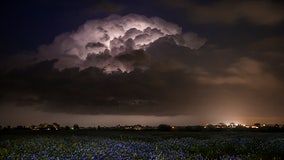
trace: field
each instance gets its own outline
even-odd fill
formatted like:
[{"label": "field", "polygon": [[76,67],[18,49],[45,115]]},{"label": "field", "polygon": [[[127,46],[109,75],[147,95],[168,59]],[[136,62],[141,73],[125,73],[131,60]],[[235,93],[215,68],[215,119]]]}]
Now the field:
[{"label": "field", "polygon": [[114,160],[123,159],[192,159],[196,160],[209,159],[284,159],[284,133],[240,132],[169,132],[147,131],[87,131],[65,132],[52,132],[36,133],[32,132],[16,133],[0,133],[0,159],[48,159],[52,160],[59,159],[83,160],[92,159],[112,159]]}]

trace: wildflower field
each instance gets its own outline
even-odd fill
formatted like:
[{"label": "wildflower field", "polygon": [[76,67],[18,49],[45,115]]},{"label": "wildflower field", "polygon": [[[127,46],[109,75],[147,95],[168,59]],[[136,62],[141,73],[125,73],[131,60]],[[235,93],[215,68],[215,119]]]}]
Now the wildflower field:
[{"label": "wildflower field", "polygon": [[196,160],[211,159],[249,159],[284,159],[284,133],[269,133],[247,132],[166,132],[144,131],[97,131],[83,132],[78,132],[45,133],[3,134],[0,135],[0,159],[6,160],[23,159],[31,160],[42,159],[52,160],[63,159],[77,160],[100,159],[120,160],[129,159],[173,159],[192,159]]}]

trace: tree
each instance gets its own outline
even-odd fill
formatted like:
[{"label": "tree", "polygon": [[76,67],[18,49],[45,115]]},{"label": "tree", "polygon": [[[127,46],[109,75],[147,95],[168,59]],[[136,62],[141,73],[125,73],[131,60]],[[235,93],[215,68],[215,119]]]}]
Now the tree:
[{"label": "tree", "polygon": [[65,130],[70,130],[70,127],[69,126],[65,126]]},{"label": "tree", "polygon": [[171,130],[171,126],[166,124],[161,124],[158,126],[158,130],[163,131],[170,131]]},{"label": "tree", "polygon": [[79,130],[80,129],[78,124],[74,124],[73,127],[74,130]]}]

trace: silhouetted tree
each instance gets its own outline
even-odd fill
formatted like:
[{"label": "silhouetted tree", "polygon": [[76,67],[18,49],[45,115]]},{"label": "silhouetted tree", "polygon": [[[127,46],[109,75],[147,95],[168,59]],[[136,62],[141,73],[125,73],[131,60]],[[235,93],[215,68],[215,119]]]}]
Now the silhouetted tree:
[{"label": "silhouetted tree", "polygon": [[70,130],[70,127],[69,126],[65,126],[64,129],[66,130]]},{"label": "silhouetted tree", "polygon": [[74,124],[73,127],[74,130],[79,130],[80,129],[78,124]]},{"label": "silhouetted tree", "polygon": [[163,131],[170,131],[171,130],[171,126],[166,124],[161,124],[158,126],[158,130]]},{"label": "silhouetted tree", "polygon": [[57,123],[55,122],[51,125],[56,129],[54,130],[59,130],[60,129],[60,125]]},{"label": "silhouetted tree", "polygon": [[23,130],[24,128],[24,126],[20,125],[19,125],[14,129],[19,130]]}]

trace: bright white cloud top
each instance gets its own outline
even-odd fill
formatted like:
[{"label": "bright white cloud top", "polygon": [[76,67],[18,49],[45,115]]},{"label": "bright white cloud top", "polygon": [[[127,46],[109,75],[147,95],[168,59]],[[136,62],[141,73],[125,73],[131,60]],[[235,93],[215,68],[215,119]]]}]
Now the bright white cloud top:
[{"label": "bright white cloud top", "polygon": [[[55,58],[59,60],[55,67],[62,69],[70,67],[76,67],[85,68],[91,66],[105,69],[108,73],[116,70],[127,71],[131,71],[128,64],[124,64],[123,62],[113,59],[117,56],[129,53],[133,50],[147,50],[148,47],[160,38],[167,37],[172,38],[177,45],[193,49],[198,49],[205,43],[206,39],[198,37],[196,33],[182,33],[182,28],[175,24],[166,21],[157,17],[153,17],[149,18],[142,15],[131,14],[124,16],[113,15],[103,19],[93,20],[88,21],[80,27],[77,31],[69,33],[65,33],[58,36],[55,39],[51,44],[39,46],[39,55],[40,59],[51,59]],[[108,55],[108,58],[96,58],[97,55]],[[90,59],[93,55],[92,62],[90,62]]]}]

